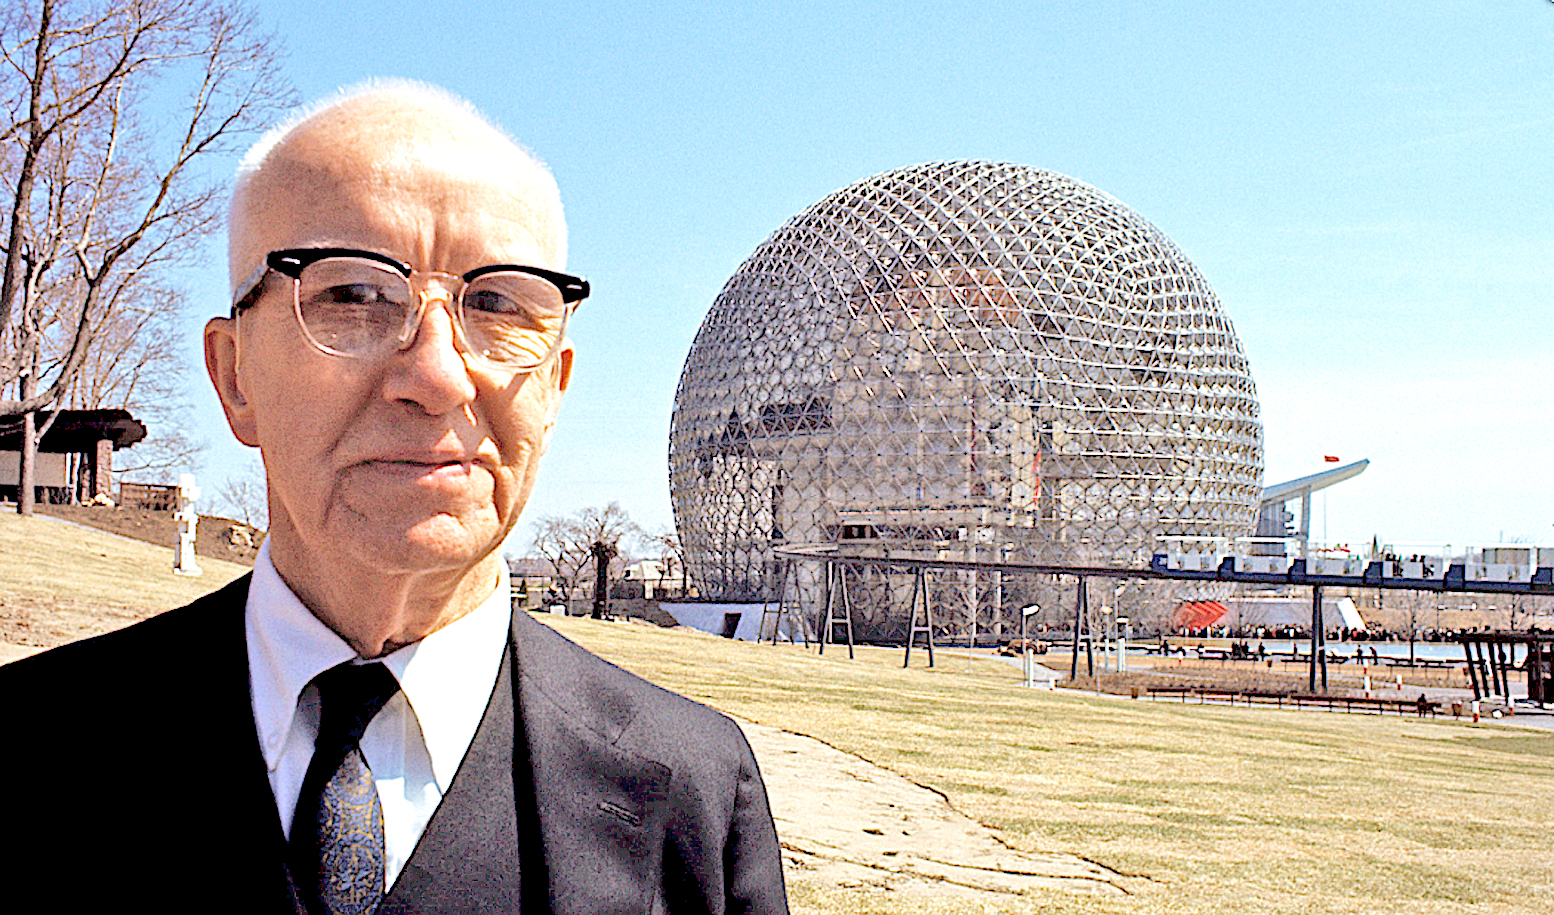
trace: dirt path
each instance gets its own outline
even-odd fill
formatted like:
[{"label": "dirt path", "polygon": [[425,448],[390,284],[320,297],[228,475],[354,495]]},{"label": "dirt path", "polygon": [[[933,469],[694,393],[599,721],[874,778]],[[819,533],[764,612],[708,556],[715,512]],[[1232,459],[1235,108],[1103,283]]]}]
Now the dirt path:
[{"label": "dirt path", "polygon": [[788,879],[837,887],[872,887],[920,896],[964,896],[989,901],[1030,890],[1063,890],[1093,893],[1122,893],[1125,877],[1084,859],[1068,854],[1034,855],[1013,850],[998,840],[996,831],[958,812],[940,795],[893,772],[807,736],[747,722],[740,722],[760,762],[782,844]]}]

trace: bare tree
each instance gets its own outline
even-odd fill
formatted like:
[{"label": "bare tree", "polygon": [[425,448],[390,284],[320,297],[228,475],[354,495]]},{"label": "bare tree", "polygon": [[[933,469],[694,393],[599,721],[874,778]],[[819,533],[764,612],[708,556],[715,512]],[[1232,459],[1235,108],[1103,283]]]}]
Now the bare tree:
[{"label": "bare tree", "polygon": [[1405,590],[1391,593],[1386,600],[1401,611],[1397,616],[1398,624],[1394,629],[1403,629],[1409,643],[1409,662],[1412,667],[1416,660],[1416,644],[1423,629],[1429,628],[1426,624],[1429,618],[1425,615],[1438,606],[1440,595],[1435,592],[1412,590]]},{"label": "bare tree", "polygon": [[[195,472],[204,442],[189,435],[184,417],[188,410],[188,363],[184,356],[185,337],[181,323],[188,310],[182,291],[149,282],[133,283],[122,301],[106,312],[97,334],[97,340],[68,394],[65,405],[77,409],[123,409],[132,411],[147,427],[148,436],[115,465],[115,471],[127,478],[151,476],[165,478],[170,472]],[[49,339],[50,353],[60,356],[69,346],[60,333]]]},{"label": "bare tree", "polygon": [[216,505],[223,510],[233,512],[233,519],[257,530],[268,530],[268,518],[267,483],[262,466],[256,459],[250,459],[248,466],[244,471],[230,473],[224,482],[216,488]]},{"label": "bare tree", "polygon": [[588,562],[590,555],[586,544],[580,544],[572,535],[570,519],[562,516],[543,516],[534,524],[534,535],[529,552],[547,560],[555,571],[555,579],[562,593],[563,602],[569,603],[572,591],[583,568]]},{"label": "bare tree", "polygon": [[1547,619],[1554,616],[1554,596],[1544,595],[1535,595],[1530,598],[1528,610],[1527,628],[1535,631],[1539,629],[1540,625],[1547,626]]},{"label": "bare tree", "polygon": [[250,14],[213,0],[128,0],[110,5],[74,0],[38,0],[10,5],[0,18],[0,169],[11,194],[4,217],[4,261],[0,279],[0,416],[24,416],[20,512],[31,511],[34,414],[62,401],[76,383],[111,313],[135,296],[135,287],[193,254],[196,241],[218,225],[220,188],[199,175],[201,161],[231,150],[248,125],[291,102],[278,74],[274,39],[259,34]]},{"label": "bare tree", "polygon": [[629,554],[622,544],[626,539],[639,536],[640,530],[618,503],[612,502],[602,508],[592,507],[583,509],[570,516],[544,516],[536,522],[531,551],[549,561],[555,568],[565,601],[569,602],[577,585],[593,579],[592,545],[599,542],[615,547],[617,551],[615,563],[620,564],[629,560]]},{"label": "bare tree", "polygon": [[643,532],[639,537],[646,552],[657,555],[662,566],[662,579],[668,581],[681,581],[680,589],[683,594],[685,583],[685,565],[683,555],[683,548],[676,529],[672,527],[661,527],[650,533]]}]

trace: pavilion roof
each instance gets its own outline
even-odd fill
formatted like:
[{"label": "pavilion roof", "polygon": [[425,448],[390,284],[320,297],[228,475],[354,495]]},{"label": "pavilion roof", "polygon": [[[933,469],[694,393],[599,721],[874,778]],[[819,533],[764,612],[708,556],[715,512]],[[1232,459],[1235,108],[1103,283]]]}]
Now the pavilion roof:
[{"label": "pavilion roof", "polygon": [[[58,417],[39,442],[38,451],[52,453],[75,453],[91,451],[99,440],[108,439],[115,451],[131,446],[146,438],[146,426],[124,409],[69,410],[58,410]],[[0,418],[0,451],[19,451],[21,447],[22,416]],[[46,423],[51,414],[47,411],[36,414],[39,427]]]}]

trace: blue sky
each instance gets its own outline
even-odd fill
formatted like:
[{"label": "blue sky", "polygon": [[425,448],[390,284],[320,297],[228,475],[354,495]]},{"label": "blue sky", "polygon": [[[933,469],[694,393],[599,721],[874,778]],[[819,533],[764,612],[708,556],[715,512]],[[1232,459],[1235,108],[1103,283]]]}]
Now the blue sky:
[{"label": "blue sky", "polygon": [[[1386,4],[1200,2],[1183,7],[1113,2],[947,5],[766,2],[754,10],[725,3],[330,3],[264,0],[257,11],[288,47],[288,75],[308,100],[379,75],[427,80],[468,98],[553,167],[568,211],[571,270],[589,276],[596,291],[573,322],[578,369],[526,520],[617,500],[646,528],[670,527],[666,442],[675,386],[694,333],[724,281],[770,232],[824,195],[880,171],[937,159],[995,159],[1055,170],[1116,196],[1172,237],[1213,285],[1248,354],[1264,412],[1266,483],[1324,470],[1323,455],[1372,460],[1368,472],[1317,497],[1312,533],[1329,541],[1476,544],[1517,537],[1554,544],[1554,1],[1536,0]],[[222,426],[216,401],[201,385],[194,401],[210,448],[202,477],[210,488],[249,457]],[[223,248],[212,243],[210,267],[190,280],[201,314],[225,311]]]}]

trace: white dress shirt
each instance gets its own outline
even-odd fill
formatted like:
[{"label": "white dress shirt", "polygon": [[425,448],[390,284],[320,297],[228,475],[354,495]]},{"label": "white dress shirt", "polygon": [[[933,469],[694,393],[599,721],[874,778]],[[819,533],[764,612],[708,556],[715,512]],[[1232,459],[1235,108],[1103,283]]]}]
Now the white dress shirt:
[{"label": "white dress shirt", "polygon": [[[508,641],[510,618],[509,577],[505,562],[498,562],[499,577],[492,595],[472,612],[419,641],[380,658],[402,686],[370,723],[359,744],[372,772],[383,809],[386,851],[385,892],[392,887],[458,769],[486,709]],[[246,603],[245,624],[254,718],[284,832],[289,836],[297,800],[312,755],[319,722],[318,690],[309,682],[322,671],[357,658],[355,651],[302,604],[275,570],[266,542],[258,555]]]}]

